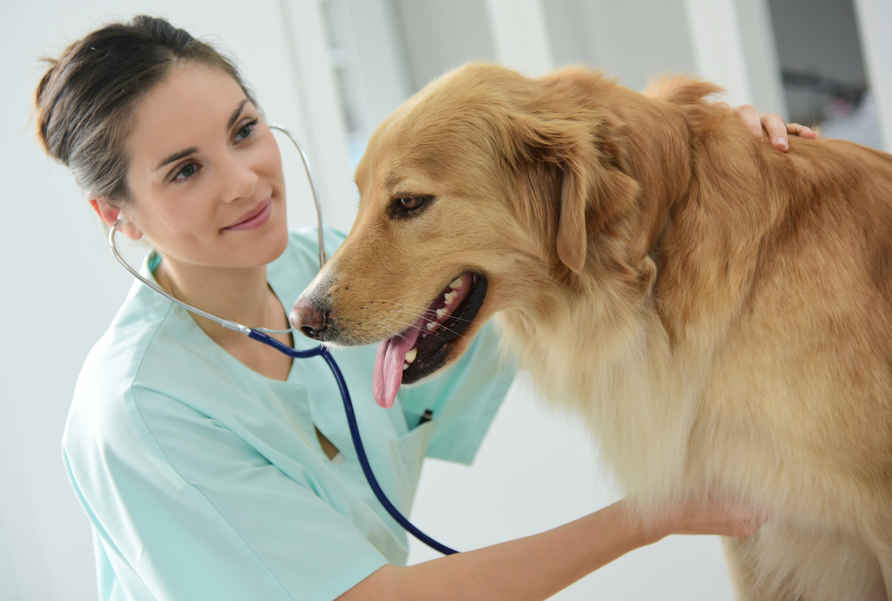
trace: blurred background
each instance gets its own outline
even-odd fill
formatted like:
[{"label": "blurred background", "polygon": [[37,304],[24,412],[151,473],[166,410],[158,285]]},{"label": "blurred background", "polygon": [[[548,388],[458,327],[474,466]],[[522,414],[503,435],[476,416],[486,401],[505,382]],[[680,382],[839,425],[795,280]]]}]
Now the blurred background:
[{"label": "blurred background", "polygon": [[[234,57],[271,121],[290,128],[310,153],[329,224],[348,230],[357,204],[351,173],[377,123],[426,82],[471,59],[498,62],[534,76],[566,64],[584,64],[606,72],[637,91],[653,76],[669,72],[695,75],[724,85],[729,104],[745,103],[821,129],[823,134],[889,150],[892,136],[892,1],[876,0],[308,0],[229,3],[216,0],[95,0],[91,2],[5,0],[0,7],[4,31],[0,71],[4,85],[4,130],[0,147],[6,193],[3,208],[3,327],[0,379],[4,413],[0,423],[0,601],[49,601],[97,598],[88,524],[68,484],[60,458],[59,443],[72,389],[83,357],[108,324],[131,283],[106,250],[102,230],[67,170],[44,157],[33,133],[32,94],[44,68],[41,56],[58,56],[66,45],[94,28],[141,13],[163,16]],[[524,373],[517,378],[472,468],[427,461],[412,516],[426,531],[459,549],[470,549],[552,528],[608,504],[621,496],[598,460],[596,444],[569,416],[554,412],[537,397]],[[713,537],[674,537],[626,556],[558,594],[555,599],[732,599],[719,541]],[[296,156],[281,143],[289,179],[289,222],[294,225],[314,223],[308,196]],[[411,563],[433,558],[434,553],[412,543]],[[127,250],[136,262],[145,249],[135,245]]]}]

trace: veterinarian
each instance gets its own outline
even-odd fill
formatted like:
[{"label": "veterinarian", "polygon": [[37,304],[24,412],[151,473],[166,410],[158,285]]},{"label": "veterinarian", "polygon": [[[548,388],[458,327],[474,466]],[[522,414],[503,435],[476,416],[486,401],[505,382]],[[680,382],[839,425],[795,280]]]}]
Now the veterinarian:
[{"label": "veterinarian", "polygon": [[[321,361],[296,361],[201,317],[194,317],[137,283],[86,359],[77,383],[62,442],[64,459],[72,484],[92,526],[100,596],[105,600],[348,599],[543,599],[625,553],[674,533],[748,536],[760,522],[748,508],[711,503],[681,505],[663,515],[638,517],[624,500],[552,531],[407,567],[407,537],[374,500],[355,461],[337,393]],[[48,68],[36,92],[39,137],[50,155],[71,168],[98,216],[108,226],[123,218],[123,233],[152,247],[141,271],[179,299],[242,323],[287,330],[286,310],[315,274],[317,245],[312,230],[287,232],[284,181],[279,150],[262,112],[233,65],[212,48],[162,20],[139,16],[130,23],[105,26],[73,44]],[[510,367],[495,368],[496,337],[487,325],[460,362],[436,380],[401,392],[394,410],[380,410],[370,397],[374,350],[367,347],[334,350],[352,390],[358,419],[377,477],[403,511],[409,511],[424,456],[470,463],[514,375]],[[777,147],[785,148],[787,129],[778,116],[760,117],[750,106],[738,110],[757,136],[766,132]],[[326,242],[334,248],[344,235],[327,230]],[[279,334],[279,341],[293,346],[290,334]],[[790,132],[812,135],[810,131],[791,125]]]}]

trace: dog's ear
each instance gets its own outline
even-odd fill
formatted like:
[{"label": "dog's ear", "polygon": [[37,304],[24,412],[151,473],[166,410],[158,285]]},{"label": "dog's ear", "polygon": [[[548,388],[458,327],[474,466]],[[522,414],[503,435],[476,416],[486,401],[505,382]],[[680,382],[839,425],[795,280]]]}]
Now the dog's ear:
[{"label": "dog's ear", "polygon": [[586,219],[587,193],[580,184],[579,179],[567,168],[562,177],[560,207],[556,244],[557,255],[563,264],[576,273],[581,273],[584,267],[587,253],[587,232]]},{"label": "dog's ear", "polygon": [[[555,251],[560,262],[575,273],[583,273],[589,252],[589,235],[617,214],[626,212],[634,204],[639,188],[637,182],[622,171],[624,160],[618,154],[624,126],[618,117],[611,113],[604,97],[617,86],[598,74],[582,69],[569,68],[535,80],[516,75],[507,78],[499,88],[500,101],[488,104],[489,123],[498,129],[492,145],[504,149],[507,163],[519,172],[530,170],[541,173],[543,165],[560,178],[560,198],[547,198],[548,207],[540,207],[556,225]],[[533,194],[536,199],[545,200],[546,194]]]},{"label": "dog's ear", "polygon": [[588,157],[589,152],[581,151],[576,158],[561,165],[562,174],[560,207],[556,243],[557,255],[561,262],[576,274],[582,273],[588,252],[588,223],[587,214],[591,208],[597,222],[604,223],[614,213],[630,205],[638,194],[639,186],[637,182],[617,169],[606,166],[595,158]]}]

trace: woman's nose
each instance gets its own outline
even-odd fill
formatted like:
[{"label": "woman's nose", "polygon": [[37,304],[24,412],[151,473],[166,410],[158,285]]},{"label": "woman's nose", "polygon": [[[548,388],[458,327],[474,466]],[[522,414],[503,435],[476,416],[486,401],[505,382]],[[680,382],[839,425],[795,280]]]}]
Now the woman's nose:
[{"label": "woman's nose", "polygon": [[240,157],[236,154],[224,167],[228,175],[227,179],[229,183],[226,191],[227,201],[231,202],[246,198],[250,199],[254,197],[256,186],[260,178],[254,164],[245,157]]}]

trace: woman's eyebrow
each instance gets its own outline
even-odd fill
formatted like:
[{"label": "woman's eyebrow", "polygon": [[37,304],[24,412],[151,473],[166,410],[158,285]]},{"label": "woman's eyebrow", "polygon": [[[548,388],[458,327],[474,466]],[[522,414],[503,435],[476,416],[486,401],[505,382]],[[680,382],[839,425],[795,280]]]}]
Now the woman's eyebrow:
[{"label": "woman's eyebrow", "polygon": [[[198,151],[198,147],[192,147],[176,152],[163,159],[157,166],[155,170],[159,169],[167,164],[189,155]],[[245,97],[239,104],[230,116],[226,126],[226,131],[228,131],[238,119],[245,105],[250,100]]]},{"label": "woman's eyebrow", "polygon": [[191,147],[186,149],[172,154],[167,157],[160,162],[155,169],[156,171],[167,164],[194,153],[198,151],[198,147]]},{"label": "woman's eyebrow", "polygon": [[229,119],[227,123],[226,130],[227,131],[232,127],[238,118],[248,100],[249,99],[245,98],[239,104],[233,112]]}]

